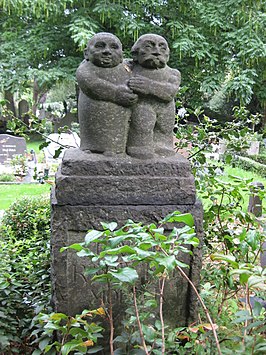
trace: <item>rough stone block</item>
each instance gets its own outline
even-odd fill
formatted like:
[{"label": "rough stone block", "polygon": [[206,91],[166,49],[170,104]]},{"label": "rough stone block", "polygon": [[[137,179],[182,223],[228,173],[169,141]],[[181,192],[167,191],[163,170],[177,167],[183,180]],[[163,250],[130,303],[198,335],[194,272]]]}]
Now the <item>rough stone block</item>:
[{"label": "rough stone block", "polygon": [[87,154],[77,149],[71,149],[65,154],[61,169],[56,176],[56,198],[59,205],[131,205],[144,205],[191,204],[195,203],[195,192],[194,179],[190,172],[190,166],[187,160],[178,155],[170,158],[164,159],[160,158],[147,161],[143,161],[129,157],[125,158],[109,158],[99,154]]},{"label": "rough stone block", "polygon": [[[83,241],[88,229],[101,229],[100,221],[107,222],[116,221],[120,227],[125,224],[128,219],[145,224],[157,223],[170,213],[177,210],[183,213],[191,213],[194,217],[197,236],[202,240],[202,225],[203,215],[201,203],[196,200],[194,182],[188,161],[179,155],[163,159],[140,160],[129,157],[108,157],[98,154],[87,154],[78,149],[70,149],[65,153],[61,167],[56,176],[56,185],[52,200],[52,277],[54,306],[56,311],[73,315],[80,312],[85,308],[90,309],[99,307],[105,296],[96,284],[92,284],[84,272],[88,265],[88,261],[84,258],[79,258],[71,249],[61,253],[59,248]],[[185,325],[196,319],[197,305],[196,297],[189,284],[175,271],[171,282],[167,282],[165,292],[164,311],[166,320],[174,325]],[[201,263],[201,247],[193,249],[193,257],[187,254],[181,255],[180,260],[188,264],[191,268],[185,271],[197,288],[199,286]],[[122,315],[125,304],[121,291],[114,295],[114,314]],[[151,291],[157,293],[157,285],[151,284]],[[174,226],[170,224],[165,227],[169,230]],[[148,271],[143,269],[144,275]]]}]

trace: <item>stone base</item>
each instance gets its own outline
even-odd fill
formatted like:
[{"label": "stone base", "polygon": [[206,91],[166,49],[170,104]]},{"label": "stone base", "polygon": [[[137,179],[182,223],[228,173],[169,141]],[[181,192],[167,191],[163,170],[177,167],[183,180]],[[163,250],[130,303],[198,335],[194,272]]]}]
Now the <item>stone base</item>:
[{"label": "stone base", "polygon": [[[93,154],[87,154],[77,149],[71,149],[65,153],[61,168],[57,174],[55,191],[52,197],[52,277],[54,306],[56,311],[72,315],[79,313],[84,309],[93,309],[101,306],[101,299],[105,297],[94,284],[92,285],[88,277],[84,276],[84,271],[87,266],[87,260],[76,256],[75,252],[70,250],[60,253],[60,248],[78,242],[82,242],[88,229],[101,229],[100,221],[108,222],[115,221],[121,226],[129,219],[146,224],[159,222],[168,214],[176,210],[185,213],[190,213],[194,216],[196,229],[198,237],[202,240],[202,222],[203,218],[201,202],[195,200],[195,188],[188,161],[180,156],[163,159],[145,161],[124,157],[115,159]],[[189,284],[176,272],[171,282],[167,283],[165,294],[164,313],[167,320],[172,324],[182,326],[196,319],[197,305],[196,297]],[[201,248],[196,248],[193,252],[193,256],[185,255],[182,260],[191,266],[186,272],[195,285],[199,286],[201,263]],[[122,313],[123,307],[122,294],[117,292],[114,301],[118,314]],[[153,292],[157,285],[152,285]]]}]

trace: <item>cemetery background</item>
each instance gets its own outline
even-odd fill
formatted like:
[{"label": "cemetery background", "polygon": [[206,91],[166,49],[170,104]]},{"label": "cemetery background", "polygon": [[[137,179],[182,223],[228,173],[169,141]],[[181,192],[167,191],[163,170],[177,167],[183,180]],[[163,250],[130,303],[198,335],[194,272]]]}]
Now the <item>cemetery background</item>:
[{"label": "cemetery background", "polygon": [[[264,5],[260,2],[253,2],[250,8],[250,2],[241,2],[242,11],[238,8],[239,2],[235,1],[229,2],[221,2],[213,7],[213,1],[205,2],[204,7],[202,2],[198,2],[193,18],[199,20],[204,29],[209,29],[204,34],[208,40],[205,44],[197,40],[202,33],[197,26],[195,20],[193,25],[195,29],[188,27],[193,21],[192,11],[187,11],[187,5],[180,2],[179,14],[183,19],[179,21],[184,24],[184,30],[181,37],[176,40],[176,58],[177,62],[182,54],[183,67],[189,72],[187,85],[191,87],[191,91],[184,87],[184,95],[181,99],[181,106],[187,106],[193,98],[199,99],[198,102],[202,103],[202,97],[211,98],[212,109],[214,108],[219,110],[223,109],[227,100],[223,90],[218,90],[217,96],[213,94],[217,88],[221,88],[220,84],[224,82],[224,77],[228,72],[228,66],[224,65],[224,61],[218,65],[213,54],[215,50],[210,44],[215,42],[220,54],[222,45],[218,45],[218,40],[224,40],[223,35],[219,32],[223,31],[223,27],[226,22],[230,26],[230,22],[228,22],[228,10],[233,19],[231,25],[238,18],[234,33],[234,31],[230,32],[231,37],[227,46],[228,50],[235,49],[235,52],[242,51],[239,55],[243,60],[236,63],[232,61],[232,75],[226,88],[231,94],[233,98],[240,97],[242,102],[254,107],[254,102],[257,109],[262,110],[262,101],[261,97],[257,102],[258,95],[256,93],[261,92],[263,98],[263,87],[260,81],[264,78],[260,75],[263,64],[263,58],[262,33],[265,33],[265,26],[262,14]],[[108,2],[108,4],[94,12],[94,17],[89,19],[85,11],[84,21],[80,22],[76,20],[71,11],[69,15],[64,20],[63,26],[67,26],[66,22],[70,20],[72,25],[70,33],[72,37],[67,40],[62,40],[60,36],[56,38],[61,43],[70,43],[72,48],[76,51],[77,47],[82,48],[82,44],[86,39],[91,30],[94,30],[92,25],[95,20],[95,24],[102,26],[102,23],[109,27],[110,20],[114,21],[110,26],[114,26],[118,32],[122,29],[117,28],[116,23],[121,25],[121,18],[125,15],[120,13],[115,5]],[[25,2],[18,1],[16,4],[24,5],[13,9],[11,2],[4,2],[6,7],[1,15],[4,20],[9,19],[17,24],[18,20],[17,14],[25,11],[31,13],[33,21],[33,28],[36,24],[35,21],[39,22],[40,16],[44,20],[45,36],[41,30],[39,40],[37,35],[29,46],[33,47],[33,43],[41,44],[41,47],[38,46],[38,51],[34,51],[34,61],[37,53],[45,53],[48,47],[42,40],[47,37],[49,42],[56,42],[50,39],[50,32],[52,35],[55,33],[52,29],[47,35],[47,22],[52,28],[53,24],[49,21],[57,15],[62,18],[62,10],[66,2],[57,2],[57,6],[56,10],[52,12],[48,8],[48,14],[45,14],[45,9],[41,7],[44,3],[40,1],[35,3],[31,2],[29,9]],[[242,353],[246,351],[260,351],[259,341],[256,343],[252,334],[260,335],[261,327],[256,328],[256,325],[252,325],[253,321],[248,319],[247,313],[236,315],[237,303],[230,299],[225,302],[227,304],[227,308],[223,310],[219,317],[222,324],[227,326],[233,332],[245,325],[245,322],[250,322],[251,326],[246,335],[240,332],[238,333],[239,339],[244,340],[244,345],[232,343],[232,348],[234,352],[238,351]],[[207,304],[209,299],[213,299],[217,297],[215,290],[217,286],[217,279],[226,281],[220,284],[222,287],[229,284],[229,296],[232,285],[231,284],[232,279],[226,277],[223,273],[223,266],[227,265],[230,270],[230,259],[223,261],[215,261],[215,267],[219,269],[215,275],[215,273],[212,268],[213,262],[207,263],[208,269],[214,274],[210,275],[204,275],[204,279],[202,294],[205,297]],[[30,73],[26,70],[30,67],[22,55],[23,60],[17,63],[27,63],[18,67],[17,75],[12,77],[13,85],[11,92],[5,91],[5,98],[12,97],[12,90],[18,89],[22,91],[28,86],[32,89],[33,78],[34,70]],[[39,89],[44,83],[43,88],[50,85],[53,82],[66,77],[70,69],[72,77],[75,69],[76,63],[73,66],[70,60],[65,72],[55,71],[53,67],[45,79],[47,72],[47,67],[43,70],[39,70]],[[196,329],[186,329],[187,333],[181,332],[180,337],[184,336],[191,340],[191,344],[197,349],[208,346],[209,333],[205,330],[200,336],[199,334],[204,328]],[[222,79],[210,77],[208,72],[205,81],[203,91],[198,89],[202,81],[194,79],[201,75],[205,76],[202,71],[202,65],[206,65],[209,61],[214,63],[209,65],[211,69],[214,65],[220,72]],[[10,60],[10,51],[7,46],[10,46],[12,52],[14,48],[20,47],[15,43],[19,39],[19,44],[25,44],[25,34],[22,25],[20,36],[14,36],[12,44],[8,43],[5,48],[6,52],[7,61],[12,66],[16,60],[12,63]],[[131,39],[125,38],[125,42],[133,41],[133,37],[139,29],[139,24],[143,26],[143,30],[147,24],[142,22],[143,16],[141,12],[136,18],[136,23],[130,23],[133,29],[129,31]],[[261,166],[247,160],[244,160],[240,163],[248,169],[257,169],[263,171]],[[173,38],[177,37],[179,22],[174,19],[169,25]],[[49,62],[49,55],[43,57],[41,54],[38,60],[43,63]],[[233,315],[227,323],[220,319],[228,317],[227,311]],[[232,318],[240,320],[233,327],[229,324]],[[255,90],[255,100],[248,101],[253,94]],[[27,72],[26,80],[22,83],[21,78],[25,78],[23,74]],[[230,330],[225,335],[220,328],[221,333],[230,338]],[[1,83],[8,81],[11,77],[2,79]],[[206,165],[203,170],[203,174],[207,179],[206,172]],[[212,302],[209,303],[210,309],[215,308]],[[27,50],[22,48],[20,53],[27,53]],[[0,33],[6,39],[5,30]],[[7,11],[11,11],[12,16],[7,16]],[[218,191],[223,191],[222,186],[219,185]],[[166,9],[167,14],[175,12]],[[210,50],[212,57],[208,57],[208,50]],[[15,87],[18,83],[24,87]],[[56,17],[57,25],[61,22]],[[197,113],[193,113],[194,118],[197,117]],[[241,322],[241,316],[245,318],[244,321]],[[77,43],[75,44],[73,40],[76,37]],[[53,47],[48,54],[53,53]],[[39,63],[35,64],[35,71]],[[247,10],[246,4],[249,7],[249,13]],[[86,22],[86,31],[83,27]],[[196,344],[195,338],[200,342]],[[80,60],[81,55],[79,55],[77,60]],[[119,21],[115,21],[116,15]],[[64,81],[63,87],[67,86]],[[100,15],[102,19],[98,22]],[[217,193],[217,197],[219,201],[219,194]],[[205,199],[210,202],[214,200]],[[30,62],[33,63],[33,61],[30,57]],[[232,7],[236,10],[232,12]],[[224,15],[226,20],[222,20]],[[199,149],[203,148],[199,144]],[[240,308],[240,313],[244,308]],[[263,343],[261,352],[263,353]],[[254,155],[253,160],[257,159]],[[173,7],[178,5],[174,3]],[[249,16],[251,21],[247,20]],[[211,34],[210,38],[207,32]],[[59,55],[59,61],[62,59]],[[254,73],[259,74],[257,77]],[[247,223],[248,228],[251,226]],[[225,291],[224,295],[228,296]],[[198,332],[193,338],[196,331]],[[229,32],[232,28],[228,28]],[[256,52],[256,60],[254,57]],[[16,59],[20,59],[18,55]],[[4,73],[12,73],[8,71]],[[256,110],[251,113],[256,113]],[[114,7],[110,9],[111,5]],[[243,26],[244,23],[248,25]],[[62,32],[67,33],[67,31],[58,32]],[[236,38],[240,40],[235,41]],[[266,165],[265,162],[261,164]],[[122,19],[126,22],[125,18]],[[258,105],[255,103],[260,102]],[[194,2],[191,4],[194,6]],[[81,8],[81,14],[83,9]],[[223,11],[220,9],[226,9]],[[193,30],[192,32],[188,29]],[[191,5],[189,1],[189,6]],[[216,275],[216,280],[214,276]]]},{"label": "cemetery background", "polygon": [[[216,269],[218,266],[218,269],[216,273],[212,267],[212,262],[207,259],[204,261],[207,262],[206,267],[209,272],[206,275],[203,270],[203,280],[201,281],[205,280],[205,283],[202,284],[203,289],[202,290],[202,295],[204,299],[207,304],[210,302],[210,309],[216,308],[216,304],[215,307],[210,300],[214,297],[216,298],[215,287],[213,286],[215,288],[209,288],[211,284],[212,285],[213,285],[213,281],[217,282],[218,279],[221,279],[221,275],[220,275],[217,280],[217,276],[215,276],[220,271],[219,266],[221,266],[222,268],[224,262],[219,262],[219,264],[215,264],[213,265]],[[187,329],[184,334],[181,331],[180,337],[185,336],[191,339],[193,345],[192,345],[195,349],[198,347],[204,346],[208,348],[208,341],[206,344],[206,342],[210,335],[208,335],[208,331],[203,331],[203,333],[199,332],[199,331],[197,327],[194,329],[191,328],[191,330]],[[200,149],[199,142],[196,138],[195,136],[194,138],[194,142],[191,138],[189,134],[189,130],[185,130],[182,135],[183,137],[187,137],[189,143],[193,142],[192,143],[192,148],[190,144],[190,148],[192,149],[190,154],[194,154],[191,152],[197,151]],[[206,345],[196,345],[196,343],[193,343],[192,338],[193,331],[197,332],[196,334],[198,339],[201,341],[200,339],[204,338],[206,340],[202,343]],[[249,343],[247,340],[244,345],[242,345],[241,351],[250,351],[248,350],[242,350],[245,349],[249,349],[249,346],[252,346],[253,342]],[[206,182],[209,181],[208,185],[205,186],[210,186],[210,183],[212,178],[212,174],[206,174],[206,171],[205,172]],[[232,297],[231,302],[228,301],[225,303],[229,302],[227,306],[228,307],[236,307],[236,304],[234,304],[234,300]],[[234,183],[229,183],[229,180],[228,182],[227,189],[232,189],[232,186],[236,184]],[[215,184],[216,188],[215,187],[216,192],[221,191],[222,187]],[[226,324],[226,328],[227,326],[229,331],[230,327],[230,322],[224,323],[224,319],[222,324]],[[208,160],[209,163],[211,163],[209,172],[212,172],[211,167],[213,164],[213,160]],[[237,348],[236,344],[233,343],[229,346],[233,349]],[[206,170],[206,165],[205,163],[202,167],[203,172],[205,170]],[[213,132],[211,128],[210,130],[210,136],[214,135],[213,134]],[[217,308],[219,305],[219,298],[217,298]],[[232,308],[232,316],[235,312],[234,308]],[[210,203],[209,206],[209,210],[210,212],[212,208]],[[230,211],[234,210],[234,206],[230,206],[231,210]],[[209,199],[205,199],[205,201],[209,201],[209,203],[212,201],[208,198]],[[244,188],[243,183],[239,182],[238,182],[239,187],[241,183]],[[262,299],[263,297],[263,291],[260,295]],[[236,327],[234,324],[234,332],[236,331]],[[206,139],[205,142],[203,139],[202,143],[206,144]],[[243,174],[244,174],[243,178],[247,177],[244,172]],[[47,339],[47,333],[45,339],[49,340],[49,336]],[[203,182],[202,178],[200,178],[199,181]],[[198,166],[198,170],[201,170],[200,166]],[[221,332],[222,334],[222,330],[219,330],[219,334]],[[210,191],[209,196],[209,197],[212,195]],[[222,322],[221,321],[221,317],[219,321],[218,323]],[[207,131],[206,128],[204,128],[206,132],[207,135]],[[241,347],[239,343],[237,347]],[[219,199],[219,195],[217,195],[218,200]],[[254,325],[254,332],[255,330],[256,329]],[[204,191],[204,186],[202,186],[202,187]],[[206,213],[206,216],[208,216],[208,213]],[[237,234],[237,231],[233,232]],[[236,186],[233,188],[236,189]],[[250,221],[247,223],[250,224]],[[209,228],[210,231],[210,225],[208,228]],[[207,212],[207,208],[205,211]],[[226,221],[225,219],[225,223],[227,223]],[[234,292],[233,290],[230,292]],[[240,325],[243,323],[239,323]],[[252,337],[252,339],[256,339],[254,338]],[[244,184],[245,186],[245,181]],[[47,293],[46,296],[48,295]]]}]

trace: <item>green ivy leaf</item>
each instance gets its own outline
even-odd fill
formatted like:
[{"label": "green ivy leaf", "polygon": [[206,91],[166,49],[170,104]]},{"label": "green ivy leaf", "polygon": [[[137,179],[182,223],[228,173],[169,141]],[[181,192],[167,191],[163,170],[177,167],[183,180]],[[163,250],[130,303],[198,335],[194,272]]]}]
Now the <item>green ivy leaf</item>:
[{"label": "green ivy leaf", "polygon": [[64,344],[61,349],[61,354],[64,355],[68,355],[71,351],[78,350],[80,349],[78,348],[85,348],[84,344],[83,346],[83,341],[77,340],[74,339]]},{"label": "green ivy leaf", "polygon": [[126,246],[128,245],[113,249],[110,249],[106,251],[101,252],[100,255],[101,258],[105,256],[106,254],[115,255],[119,255],[124,253],[129,254],[136,254],[135,250],[129,246]]},{"label": "green ivy leaf", "polygon": [[162,223],[171,223],[175,222],[180,223],[184,223],[189,226],[192,227],[194,226],[194,220],[193,216],[189,213],[181,214],[181,213],[177,211],[165,217],[161,222]]},{"label": "green ivy leaf", "polygon": [[108,223],[102,222],[101,223],[101,224],[104,230],[108,230],[113,231],[117,228],[118,224],[115,222]]},{"label": "green ivy leaf", "polygon": [[85,239],[85,244],[87,245],[96,240],[102,236],[103,232],[95,230],[91,230],[86,234]]},{"label": "green ivy leaf", "polygon": [[78,251],[84,250],[83,249],[83,248],[82,244],[76,243],[74,244],[73,244],[67,247],[64,247],[60,248],[60,252],[62,252],[68,249],[72,249]]},{"label": "green ivy leaf", "polygon": [[138,275],[135,269],[127,267],[120,269],[117,271],[109,271],[110,274],[115,278],[122,282],[133,284],[138,278]]}]

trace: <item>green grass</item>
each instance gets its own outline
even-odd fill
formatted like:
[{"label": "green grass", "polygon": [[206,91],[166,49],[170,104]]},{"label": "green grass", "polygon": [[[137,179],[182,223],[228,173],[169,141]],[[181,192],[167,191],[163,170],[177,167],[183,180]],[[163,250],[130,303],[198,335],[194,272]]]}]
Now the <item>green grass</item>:
[{"label": "green grass", "polygon": [[[266,179],[259,175],[253,172],[244,170],[240,168],[236,167],[234,168],[230,166],[226,166],[224,171],[224,175],[220,177],[222,179],[220,180],[228,181],[232,181],[229,177],[229,175],[236,176],[245,179],[253,179],[253,182],[262,182],[266,190]],[[243,191],[243,202],[242,206],[244,211],[247,211],[248,206],[249,202],[249,192],[247,191]],[[263,204],[263,213],[266,213],[266,200],[264,197]]]},{"label": "green grass", "polygon": [[0,204],[0,210],[3,210],[8,208],[15,200],[20,198],[24,196],[39,196],[43,194],[47,196],[49,196],[51,186],[48,184],[15,184],[9,185],[1,184],[0,187],[0,197],[1,195]]},{"label": "green grass", "polygon": [[266,178],[264,178],[261,176],[253,172],[244,170],[238,167],[234,168],[226,165],[225,172],[228,175],[232,175],[247,179],[253,178],[253,181],[258,181],[264,184],[264,185],[266,189]]}]

